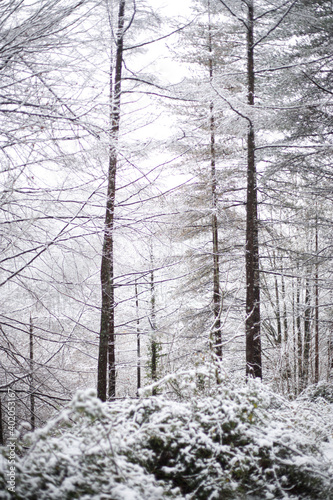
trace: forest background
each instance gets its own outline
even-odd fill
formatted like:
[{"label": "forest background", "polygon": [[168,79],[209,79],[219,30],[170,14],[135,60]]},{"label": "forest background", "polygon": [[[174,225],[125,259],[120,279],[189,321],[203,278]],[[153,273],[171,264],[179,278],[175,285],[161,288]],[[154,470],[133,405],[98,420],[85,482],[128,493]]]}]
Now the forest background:
[{"label": "forest background", "polygon": [[311,384],[331,380],[333,367],[332,284],[332,3],[328,0],[202,0],[190,3],[182,15],[153,1],[113,0],[5,0],[0,3],[1,291],[0,328],[1,398],[5,409],[9,387],[18,395],[18,418],[36,427],[44,423],[53,411],[67,403],[78,388],[97,387],[100,400],[136,397],[139,388],[185,368],[195,368],[209,362],[231,377],[257,376],[292,399]]}]

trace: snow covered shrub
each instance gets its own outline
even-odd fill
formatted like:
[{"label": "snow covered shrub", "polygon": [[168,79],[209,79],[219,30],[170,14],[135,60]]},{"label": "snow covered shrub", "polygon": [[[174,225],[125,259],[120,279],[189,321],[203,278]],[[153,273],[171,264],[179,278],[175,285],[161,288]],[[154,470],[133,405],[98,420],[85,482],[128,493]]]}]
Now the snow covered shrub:
[{"label": "snow covered shrub", "polygon": [[[239,388],[226,381],[207,394],[207,388],[211,381],[200,380],[207,387],[198,395],[194,373],[181,376],[182,401],[169,400],[163,395],[136,400],[102,403],[96,397],[94,391],[79,391],[70,406],[44,428],[29,435],[29,448],[24,456],[17,460],[16,491],[12,498],[6,491],[4,461],[0,463],[0,498],[51,500],[160,500],[164,498],[193,500],[236,499],[332,499],[329,465],[320,452],[311,436],[302,434],[295,425],[286,424],[281,417],[275,418],[282,407],[279,400],[255,382]],[[170,376],[165,380],[166,388],[170,389]],[[197,397],[184,398],[192,393]]]},{"label": "snow covered shrub", "polygon": [[301,426],[303,432],[316,437],[317,442],[321,442],[327,449],[327,444],[331,446],[333,454],[333,385],[324,381],[322,381],[317,384],[307,387],[289,406],[293,408],[294,418],[290,420],[296,421],[298,426]]},{"label": "snow covered shrub", "polygon": [[195,369],[188,369],[173,373],[168,375],[156,382],[140,390],[141,396],[150,396],[153,388],[157,389],[157,393],[162,393],[170,399],[175,399],[179,401],[189,400],[194,397],[198,398],[215,395],[219,391],[222,381],[224,386],[230,382],[220,363],[198,365]]},{"label": "snow covered shrub", "polygon": [[270,403],[267,393],[258,391],[254,383],[240,389],[221,386],[215,397],[195,398],[186,403],[165,401],[162,397],[153,400],[144,400],[137,404],[135,420],[138,430],[128,439],[128,460],[136,461],[159,480],[179,489],[183,498],[208,499],[249,498],[251,495],[256,498],[325,498],[329,498],[329,478],[328,468],[315,445],[306,437],[278,421],[272,422],[267,407]]},{"label": "snow covered shrub", "polygon": [[307,398],[313,401],[318,401],[316,400],[321,399],[329,403],[333,403],[333,383],[322,381],[317,384],[312,385],[306,388],[300,396],[300,398]]},{"label": "snow covered shrub", "polygon": [[[89,500],[93,499],[124,500],[143,500],[147,498],[158,500],[162,498],[163,489],[157,485],[153,476],[147,476],[141,468],[117,455],[116,450],[120,446],[114,446],[113,416],[109,406],[98,400],[94,390],[78,391],[69,408],[62,413],[45,427],[28,436],[30,447],[25,456],[16,462],[16,491],[12,496],[6,491],[6,480],[4,470],[0,477],[0,498],[16,498],[22,500],[68,500],[72,499]],[[122,438],[117,436],[116,443]]]}]

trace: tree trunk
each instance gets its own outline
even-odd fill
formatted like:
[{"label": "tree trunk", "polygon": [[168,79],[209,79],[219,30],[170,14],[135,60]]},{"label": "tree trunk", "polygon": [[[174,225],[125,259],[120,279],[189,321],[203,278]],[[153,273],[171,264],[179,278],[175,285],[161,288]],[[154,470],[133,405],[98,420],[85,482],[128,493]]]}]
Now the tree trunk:
[{"label": "tree trunk", "polygon": [[284,340],[286,344],[288,341],[289,336],[288,331],[288,320],[287,311],[286,298],[285,283],[284,276],[282,273],[281,280],[282,293],[283,307],[283,318],[284,336]]},{"label": "tree trunk", "polygon": [[[261,344],[260,327],[260,294],[259,271],[259,256],[258,235],[257,192],[256,167],[255,158],[255,133],[251,117],[248,126],[247,149],[248,154],[247,163],[247,207],[246,230],[246,376],[262,378]],[[254,106],[254,89],[255,85],[254,62],[254,17],[253,0],[248,0],[247,51],[248,100],[250,106]]]},{"label": "tree trunk", "polygon": [[328,366],[327,373],[327,381],[333,381],[333,326],[331,321],[331,323],[328,341],[328,352],[327,350],[328,356],[328,361],[327,368]]},{"label": "tree trunk", "polygon": [[301,317],[300,302],[300,298],[301,280],[298,276],[296,283],[296,309],[297,313],[296,318],[297,342],[297,354],[298,376],[298,383],[297,385],[298,389],[298,393],[300,393],[302,389],[303,371],[303,344],[301,326]]},{"label": "tree trunk", "polygon": [[[215,350],[217,355],[221,360],[222,356],[222,337],[220,316],[221,314],[221,301],[220,284],[219,261],[218,227],[217,210],[217,190],[216,167],[215,134],[214,102],[210,102],[210,151],[211,173],[212,214],[212,229],[213,251],[213,308],[214,318],[213,333],[215,341]],[[210,80],[212,83],[213,77],[212,41],[211,31],[210,8],[210,2],[208,2],[208,39],[209,61],[209,72]]]},{"label": "tree trunk", "polygon": [[315,383],[319,383],[319,269],[318,254],[319,250],[318,245],[318,217],[316,217],[315,240],[316,261],[315,270]]},{"label": "tree trunk", "polygon": [[291,355],[290,350],[291,346],[290,337],[288,330],[288,322],[286,300],[285,280],[282,270],[281,279],[281,287],[283,307],[283,348],[284,364],[283,368],[284,372],[284,377],[286,381],[287,385],[287,391],[289,395],[291,390],[292,374],[291,365],[290,361]]},{"label": "tree trunk", "polygon": [[275,289],[276,307],[276,311],[277,331],[277,344],[281,346],[282,336],[281,313],[280,312],[280,300],[278,282],[276,275],[274,278],[275,282]]},{"label": "tree trunk", "polygon": [[118,28],[116,42],[115,80],[113,86],[113,72],[111,67],[110,74],[110,142],[107,196],[101,268],[101,283],[102,295],[101,318],[98,364],[98,375],[97,390],[98,396],[102,401],[106,401],[107,393],[110,400],[114,399],[116,394],[115,346],[115,315],[114,280],[114,218],[117,164],[117,149],[120,121],[120,104],[123,56],[124,19],[125,5],[125,0],[120,0],[118,16]]},{"label": "tree trunk", "polygon": [[35,429],[35,407],[34,384],[34,378],[33,374],[34,370],[34,353],[33,330],[33,321],[30,315],[29,337],[29,341],[30,347],[29,351],[30,375],[29,379],[30,381],[29,385],[30,399],[30,414],[31,414],[30,418],[31,430],[34,431]]},{"label": "tree trunk", "polygon": [[[151,246],[151,252],[150,257],[151,263],[150,282],[151,304],[151,327],[152,331],[151,336],[151,377],[153,383],[157,381],[157,375],[158,353],[158,346],[156,336],[156,300],[155,293],[154,270],[154,265],[153,250]],[[156,388],[153,388],[152,395],[156,395],[157,393]]]},{"label": "tree trunk", "polygon": [[135,282],[135,290],[136,312],[136,322],[137,344],[137,397],[139,394],[139,390],[141,387],[141,351],[140,332],[140,328],[139,307],[138,288],[137,279]]},{"label": "tree trunk", "polygon": [[3,446],[4,444],[3,426],[2,411],[2,401],[0,397],[0,446]]},{"label": "tree trunk", "polygon": [[295,397],[298,393],[298,350],[297,352],[298,346],[298,327],[297,323],[298,311],[295,299],[295,282],[293,279],[292,284],[292,333],[293,355],[293,371],[294,393]]},{"label": "tree trunk", "polygon": [[305,300],[304,325],[304,344],[303,351],[304,349],[303,358],[303,365],[302,388],[304,388],[308,385],[310,372],[310,365],[309,367],[311,344],[311,303],[310,282],[309,278],[306,279]]}]

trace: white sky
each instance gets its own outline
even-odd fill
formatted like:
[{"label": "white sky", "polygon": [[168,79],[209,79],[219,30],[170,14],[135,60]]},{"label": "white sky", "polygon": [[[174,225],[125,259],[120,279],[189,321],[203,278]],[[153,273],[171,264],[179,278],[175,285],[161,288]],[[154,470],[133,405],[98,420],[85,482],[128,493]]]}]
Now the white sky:
[{"label": "white sky", "polygon": [[170,15],[175,15],[180,14],[185,16],[188,11],[189,7],[192,2],[192,0],[150,0],[152,7],[157,7],[162,9],[167,13]]}]

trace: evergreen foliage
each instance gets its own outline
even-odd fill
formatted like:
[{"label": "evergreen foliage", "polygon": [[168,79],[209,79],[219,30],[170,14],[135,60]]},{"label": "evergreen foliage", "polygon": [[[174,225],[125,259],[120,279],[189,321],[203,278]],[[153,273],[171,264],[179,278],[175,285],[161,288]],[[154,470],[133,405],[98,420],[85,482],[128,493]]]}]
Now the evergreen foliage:
[{"label": "evergreen foliage", "polygon": [[[16,492],[13,498],[46,500],[85,499],[139,500],[168,498],[181,499],[242,499],[255,498],[278,499],[328,499],[333,498],[330,480],[332,466],[321,451],[320,442],[313,426],[304,426],[301,417],[290,411],[289,403],[260,383],[251,381],[248,385],[237,385],[225,379],[216,385],[214,372],[202,368],[199,372],[191,371],[168,377],[158,383],[162,394],[154,397],[143,397],[134,401],[102,403],[91,390],[77,392],[69,407],[63,411],[45,427],[27,436],[22,455],[17,464]],[[328,439],[332,429],[328,428],[320,436],[321,444]],[[1,484],[6,482],[3,459],[1,466]],[[7,491],[1,498],[12,498]]]}]

